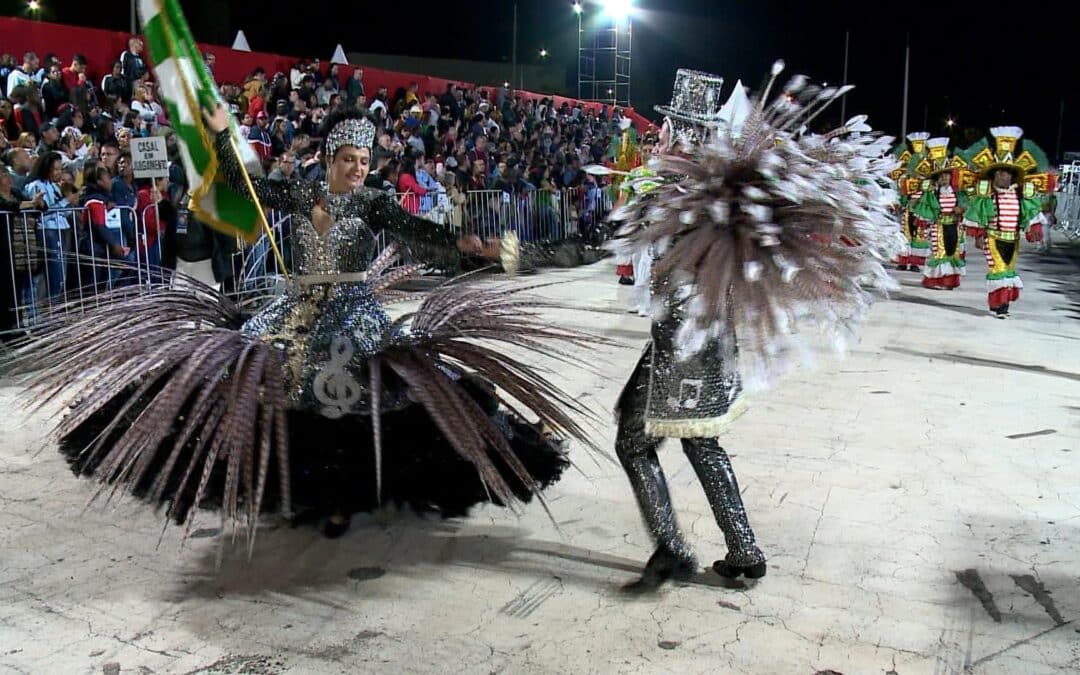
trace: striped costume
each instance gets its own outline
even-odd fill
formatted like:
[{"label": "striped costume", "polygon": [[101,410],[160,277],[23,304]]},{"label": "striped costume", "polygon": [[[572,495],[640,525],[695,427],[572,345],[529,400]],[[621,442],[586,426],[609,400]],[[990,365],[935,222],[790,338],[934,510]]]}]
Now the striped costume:
[{"label": "striped costume", "polygon": [[965,215],[965,225],[976,228],[985,233],[986,243],[984,250],[988,268],[987,275],[988,304],[990,309],[1000,314],[1007,309],[1009,304],[1019,299],[1022,282],[1015,269],[1018,256],[1019,242],[1019,233],[1025,232],[1029,241],[1036,242],[1042,239],[1042,225],[1045,221],[1041,202],[1031,194],[1021,195],[1019,186],[1013,185],[1008,188],[991,188],[988,181],[982,181]]},{"label": "striped costume", "polygon": [[957,210],[962,214],[967,202],[965,194],[957,192],[947,184],[934,190],[927,190],[912,210],[917,217],[930,224],[927,229],[929,236],[930,254],[923,269],[924,277],[922,283],[925,288],[952,289],[959,287],[961,277],[965,274],[966,263],[963,257],[965,230],[960,224],[960,217]]},{"label": "striped costume", "polygon": [[978,177],[970,203],[964,215],[964,225],[982,241],[987,267],[988,307],[1000,318],[1007,316],[1010,304],[1018,299],[1023,285],[1016,271],[1020,233],[1024,231],[1029,242],[1038,242],[1043,238],[1042,225],[1047,222],[1043,210],[1043,196],[1054,193],[1054,180],[1048,169],[1049,163],[1045,154],[1035,143],[1023,138],[1023,129],[1015,126],[991,127],[989,137],[977,142],[964,152],[966,162],[971,173]]}]

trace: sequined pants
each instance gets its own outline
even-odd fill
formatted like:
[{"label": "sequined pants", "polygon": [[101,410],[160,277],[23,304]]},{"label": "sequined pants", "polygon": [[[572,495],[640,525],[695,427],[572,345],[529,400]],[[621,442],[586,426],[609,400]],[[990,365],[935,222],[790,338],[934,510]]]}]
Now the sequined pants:
[{"label": "sequined pants", "polygon": [[[645,425],[651,354],[647,349],[636,367],[620,399],[616,452],[627,474],[645,522],[656,544],[687,560],[692,558],[692,550],[678,526],[665,477],[656,452],[664,439],[645,435]],[[682,438],[683,449],[700,480],[717,522],[724,535],[728,551],[724,561],[732,565],[747,566],[765,561],[765,557],[756,544],[741,497],[735,474],[727,454],[715,438]]]}]

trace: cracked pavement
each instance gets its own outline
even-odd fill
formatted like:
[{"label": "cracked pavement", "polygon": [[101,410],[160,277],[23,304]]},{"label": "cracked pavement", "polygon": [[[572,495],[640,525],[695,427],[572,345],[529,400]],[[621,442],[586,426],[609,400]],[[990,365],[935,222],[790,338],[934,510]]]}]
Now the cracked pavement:
[{"label": "cracked pavement", "polygon": [[[576,454],[578,467],[547,493],[558,528],[535,503],[519,518],[502,509],[480,508],[468,519],[444,522],[397,513],[358,518],[345,538],[329,542],[310,529],[291,529],[269,522],[260,530],[252,562],[243,546],[227,547],[219,569],[213,530],[180,546],[179,531],[133,501],[85,508],[94,486],[74,478],[47,442],[42,418],[24,419],[8,381],[0,386],[0,673],[131,673],[352,673],[356,672],[625,673],[1067,673],[1080,669],[1080,400],[1080,326],[1040,274],[1024,270],[1025,292],[1008,322],[977,315],[985,303],[979,256],[972,256],[963,289],[949,294],[924,291],[915,275],[902,273],[902,299],[876,305],[851,355],[793,375],[774,390],[751,399],[751,409],[721,441],[732,455],[758,541],[771,560],[767,578],[730,589],[708,570],[653,597],[624,597],[619,591],[652,552],[626,480],[617,466]],[[606,350],[591,359],[599,373],[565,368],[555,374],[561,385],[599,408],[598,444],[613,447],[611,408],[647,337],[647,323],[621,310],[629,302],[607,261],[592,267],[546,272],[543,294],[595,312],[552,311],[552,319],[613,338],[627,348]],[[704,566],[724,553],[723,537],[677,443],[661,451],[679,516]],[[998,623],[956,576],[972,569],[1002,615]],[[217,528],[215,516],[205,513],[199,525]]]}]

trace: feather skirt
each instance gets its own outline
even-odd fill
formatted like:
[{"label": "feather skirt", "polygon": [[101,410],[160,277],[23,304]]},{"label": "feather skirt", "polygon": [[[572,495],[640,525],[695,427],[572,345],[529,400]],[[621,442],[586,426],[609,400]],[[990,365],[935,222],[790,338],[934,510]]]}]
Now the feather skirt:
[{"label": "feather skirt", "polygon": [[[269,340],[242,330],[246,318],[240,307],[212,289],[189,281],[184,289],[120,289],[95,297],[92,305],[63,307],[3,365],[8,374],[21,378],[30,407],[55,409],[58,402],[68,404],[53,432],[76,473],[94,477],[104,499],[129,491],[165,511],[189,530],[199,507],[214,508],[253,538],[260,514],[269,511],[291,512],[296,508],[353,513],[390,503],[451,517],[465,514],[473,505],[488,502],[512,508],[524,503],[558,479],[569,463],[564,446],[571,438],[595,448],[577,419],[593,415],[532,366],[499,349],[512,344],[544,357],[576,362],[565,347],[590,345],[589,337],[550,325],[539,311],[553,306],[522,293],[527,288],[448,285],[428,294],[417,310],[384,327],[365,356],[364,409],[339,416],[296,403],[289,393],[285,352]],[[381,302],[396,296],[378,280],[372,285]]]}]

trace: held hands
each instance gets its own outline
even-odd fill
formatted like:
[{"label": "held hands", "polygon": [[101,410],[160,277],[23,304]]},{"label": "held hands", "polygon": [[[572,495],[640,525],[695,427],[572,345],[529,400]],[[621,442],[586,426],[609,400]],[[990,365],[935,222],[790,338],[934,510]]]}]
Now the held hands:
[{"label": "held hands", "polygon": [[215,133],[219,133],[225,130],[229,127],[229,123],[230,113],[224,107],[219,105],[216,110],[212,113],[204,110],[203,114],[208,127]]},{"label": "held hands", "polygon": [[501,252],[501,241],[497,238],[488,238],[485,242],[475,235],[468,235],[458,240],[457,245],[458,249],[464,254],[480,257],[489,260],[499,260]]}]

